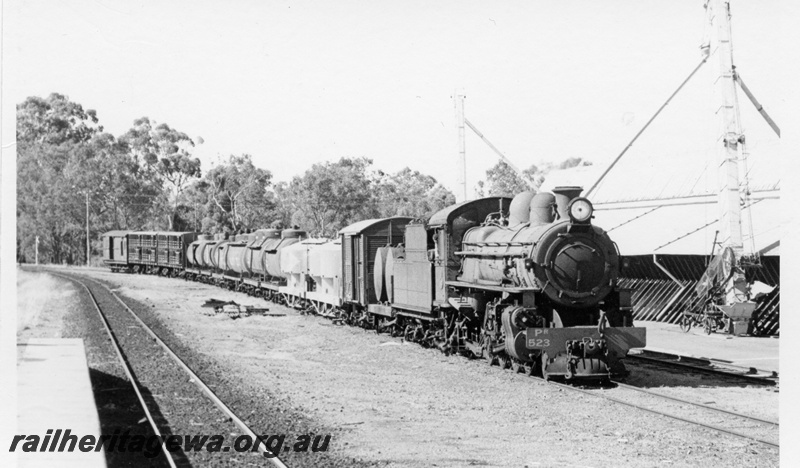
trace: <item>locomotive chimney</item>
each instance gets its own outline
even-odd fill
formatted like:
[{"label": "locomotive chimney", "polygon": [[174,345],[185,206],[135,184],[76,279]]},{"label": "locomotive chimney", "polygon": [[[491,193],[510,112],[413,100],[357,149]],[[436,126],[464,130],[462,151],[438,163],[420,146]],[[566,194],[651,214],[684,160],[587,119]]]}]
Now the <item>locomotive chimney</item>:
[{"label": "locomotive chimney", "polygon": [[578,197],[583,190],[583,187],[573,186],[560,186],[553,189],[552,191],[555,195],[558,212],[561,220],[569,219],[567,207],[572,200]]}]

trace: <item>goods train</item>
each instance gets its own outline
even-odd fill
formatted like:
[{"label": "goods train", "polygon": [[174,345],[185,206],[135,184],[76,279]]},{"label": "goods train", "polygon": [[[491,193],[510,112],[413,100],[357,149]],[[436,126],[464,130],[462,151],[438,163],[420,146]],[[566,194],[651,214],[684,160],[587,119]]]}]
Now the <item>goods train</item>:
[{"label": "goods train", "polygon": [[360,221],[341,230],[337,239],[312,238],[300,229],[263,229],[247,234],[211,236],[188,232],[136,232],[114,231],[104,234],[104,260],[113,270],[170,275],[224,286],[343,322],[382,331],[450,353],[480,356],[507,369],[566,380],[605,380],[626,372],[621,361],[630,349],[645,346],[645,329],[633,326],[630,291],[616,286],[621,260],[616,246],[604,230],[592,224],[593,207],[589,200],[579,197],[580,187],[559,187],[552,192],[522,193],[513,198],[491,197],[459,203],[437,212],[427,220],[398,217]]}]

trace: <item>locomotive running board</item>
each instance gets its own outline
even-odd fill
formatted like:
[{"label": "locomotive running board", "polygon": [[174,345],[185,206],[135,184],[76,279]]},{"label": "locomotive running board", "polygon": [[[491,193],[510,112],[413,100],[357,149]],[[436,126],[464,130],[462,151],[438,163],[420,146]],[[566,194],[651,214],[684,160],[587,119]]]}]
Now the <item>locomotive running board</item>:
[{"label": "locomotive running board", "polygon": [[445,284],[449,286],[454,286],[464,288],[479,289],[499,292],[520,293],[527,291],[537,291],[540,289],[534,288],[511,287],[498,285],[489,285],[469,283],[457,281],[446,281]]}]

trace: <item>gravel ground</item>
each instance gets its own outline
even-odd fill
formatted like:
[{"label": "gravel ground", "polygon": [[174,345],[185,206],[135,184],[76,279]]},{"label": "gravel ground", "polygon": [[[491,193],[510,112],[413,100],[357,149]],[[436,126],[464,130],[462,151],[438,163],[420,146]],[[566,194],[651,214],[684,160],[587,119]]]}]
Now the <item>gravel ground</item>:
[{"label": "gravel ground", "polygon": [[[207,285],[157,277],[117,274],[99,270],[81,270],[85,274],[111,282],[124,295],[141,303],[140,308],[149,310],[146,320],[160,320],[164,327],[158,333],[167,335],[187,354],[200,375],[219,372],[219,393],[238,392],[237,413],[253,412],[251,417],[268,430],[280,427],[291,435],[298,426],[333,433],[329,452],[342,460],[362,459],[370,465],[419,467],[436,466],[778,466],[778,451],[763,446],[600,400],[592,396],[574,394],[526,377],[488,367],[484,362],[451,356],[360,329],[336,326],[324,319],[299,315],[294,311],[270,303],[271,311],[287,313],[287,317],[251,317],[235,320],[222,316],[207,316],[199,305],[211,298],[263,305],[261,300]],[[687,392],[697,398],[725,401],[731,387],[696,386],[669,381],[648,384]],[[777,394],[763,388],[737,388],[762,405],[777,409]],[[294,454],[289,466],[310,466],[310,454]]]}]

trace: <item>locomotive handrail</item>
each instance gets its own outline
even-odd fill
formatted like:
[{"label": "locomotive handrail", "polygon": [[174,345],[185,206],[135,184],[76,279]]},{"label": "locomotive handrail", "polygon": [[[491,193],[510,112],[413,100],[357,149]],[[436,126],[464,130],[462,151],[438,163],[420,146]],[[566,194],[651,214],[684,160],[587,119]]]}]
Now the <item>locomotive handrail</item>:
[{"label": "locomotive handrail", "polygon": [[469,257],[483,257],[504,258],[508,257],[515,258],[524,258],[528,255],[523,252],[517,253],[489,252],[471,251],[458,251],[453,253],[455,255]]},{"label": "locomotive handrail", "polygon": [[462,245],[475,246],[519,246],[530,246],[535,245],[535,242],[475,242],[462,242]]},{"label": "locomotive handrail", "polygon": [[527,291],[538,291],[538,288],[526,287],[512,287],[504,285],[492,285],[477,283],[467,283],[459,281],[445,281],[445,284],[449,286],[457,286],[466,288],[479,289],[502,292],[521,293]]}]

